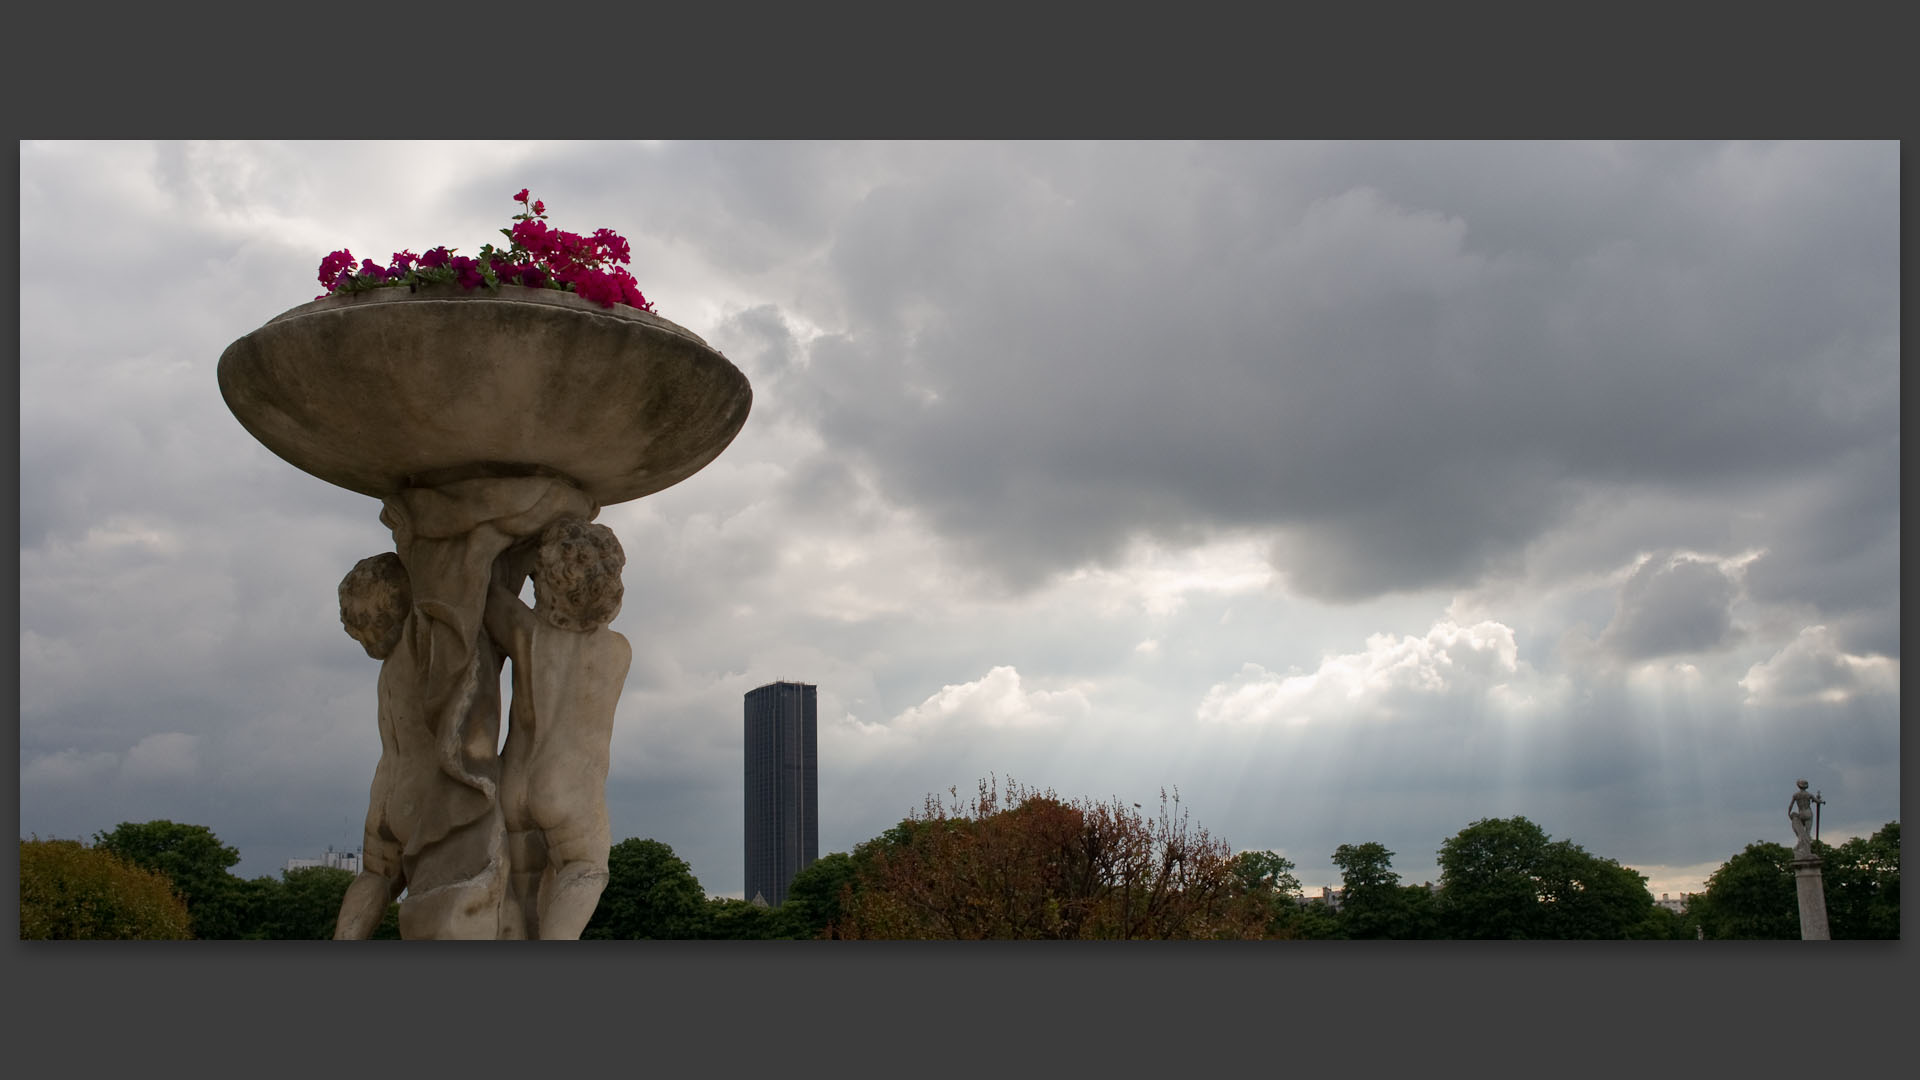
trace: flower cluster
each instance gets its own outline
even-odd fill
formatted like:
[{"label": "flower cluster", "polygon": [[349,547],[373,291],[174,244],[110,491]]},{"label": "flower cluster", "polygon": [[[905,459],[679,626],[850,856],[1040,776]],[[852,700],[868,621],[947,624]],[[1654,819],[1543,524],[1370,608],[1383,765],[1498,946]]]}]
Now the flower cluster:
[{"label": "flower cluster", "polygon": [[320,262],[318,278],[328,295],[404,285],[412,289],[425,283],[454,282],[467,289],[504,284],[572,291],[607,308],[619,302],[647,312],[653,309],[624,265],[631,261],[627,240],[603,227],[586,236],[549,227],[544,201],[532,200],[524,187],[513,198],[524,206],[511,227],[500,230],[512,243],[505,251],[485,244],[476,257],[459,256],[443,245],[420,255],[405,250],[395,253],[386,266],[356,258],[346,249],[330,253]]}]

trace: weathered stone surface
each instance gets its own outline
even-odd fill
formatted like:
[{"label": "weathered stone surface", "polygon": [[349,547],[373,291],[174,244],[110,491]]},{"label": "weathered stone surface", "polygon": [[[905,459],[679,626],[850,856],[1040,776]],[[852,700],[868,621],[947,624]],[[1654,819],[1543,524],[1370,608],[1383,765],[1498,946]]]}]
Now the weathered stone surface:
[{"label": "weathered stone surface", "polygon": [[[336,925],[336,938],[365,938],[375,929],[386,904],[406,890],[399,915],[405,938],[494,938],[500,935],[502,907],[510,879],[508,836],[501,800],[499,675],[504,653],[484,628],[489,587],[506,552],[559,520],[589,517],[597,510],[582,491],[561,479],[526,477],[464,480],[437,488],[408,488],[387,499],[380,519],[393,530],[399,571],[384,556],[362,561],[341,583],[342,624],[381,663],[377,719],[383,748],[370,794],[363,849],[363,870],[350,887]],[[608,688],[582,686],[578,693],[598,700]]]},{"label": "weathered stone surface", "polygon": [[[605,886],[610,839],[604,793],[615,708],[631,662],[631,647],[607,626],[621,607],[623,554],[611,531],[589,523],[601,506],[644,496],[690,476],[723,451],[744,423],[753,396],[744,375],[695,335],[663,319],[625,307],[606,309],[570,294],[512,286],[471,292],[449,286],[331,297],[295,308],[229,346],[217,367],[222,396],[245,428],[279,457],[324,480],[381,499],[396,551],[364,560],[339,585],[342,625],[380,665],[377,719],[382,751],[370,789],[362,871],[349,887],[336,924],[337,938],[368,938],[397,897],[403,938],[579,937]],[[500,753],[500,671],[511,656],[513,693],[507,742]],[[531,572],[538,603],[528,610],[517,594]]]},{"label": "weathered stone surface", "polygon": [[530,610],[519,598],[519,566],[500,568],[490,589],[486,618],[487,632],[512,661],[512,698],[509,733],[502,753],[501,805],[507,834],[511,878],[503,904],[499,937],[508,938],[577,939],[591,917],[607,883],[611,839],[604,795],[616,707],[633,655],[625,636],[606,628],[621,608],[624,553],[610,529],[571,518],[550,524],[539,538],[531,566],[537,606]]},{"label": "weathered stone surface", "polygon": [[218,365],[219,385],[231,411],[254,437],[292,465],[332,483],[382,499],[410,486],[430,486],[472,476],[556,474],[571,478],[602,506],[637,498],[684,480],[716,457],[736,436],[752,405],[746,376],[695,334],[657,316],[620,305],[609,309],[567,293],[514,286],[469,291],[448,284],[420,290],[386,289],[324,298],[290,310],[228,346]]},{"label": "weathered stone surface", "polygon": [[1820,860],[1814,857],[1795,859],[1792,864],[1795,875],[1802,940],[1830,940],[1830,935]]}]

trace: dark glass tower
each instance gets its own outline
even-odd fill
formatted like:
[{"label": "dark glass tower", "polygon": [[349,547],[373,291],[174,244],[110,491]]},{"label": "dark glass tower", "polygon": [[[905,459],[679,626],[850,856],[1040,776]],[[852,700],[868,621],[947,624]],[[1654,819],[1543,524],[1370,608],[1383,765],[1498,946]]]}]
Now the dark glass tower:
[{"label": "dark glass tower", "polygon": [[817,687],[811,684],[776,682],[755,689],[745,694],[745,898],[751,902],[757,894],[774,907],[785,901],[789,884],[797,872],[818,858],[817,802]]}]

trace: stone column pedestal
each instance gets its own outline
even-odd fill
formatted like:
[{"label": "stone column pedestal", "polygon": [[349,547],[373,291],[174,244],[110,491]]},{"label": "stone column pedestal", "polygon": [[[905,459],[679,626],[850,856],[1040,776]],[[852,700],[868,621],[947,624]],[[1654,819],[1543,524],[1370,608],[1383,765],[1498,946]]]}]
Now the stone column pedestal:
[{"label": "stone column pedestal", "polygon": [[1802,940],[1829,940],[1830,936],[1821,869],[1821,861],[1818,857],[1795,858],[1791,864],[1795,873]]}]

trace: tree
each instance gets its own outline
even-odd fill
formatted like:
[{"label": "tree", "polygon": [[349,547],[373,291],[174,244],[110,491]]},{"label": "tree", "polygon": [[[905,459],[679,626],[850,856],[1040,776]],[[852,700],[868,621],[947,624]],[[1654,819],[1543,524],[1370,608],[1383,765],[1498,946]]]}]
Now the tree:
[{"label": "tree", "polygon": [[236,849],[225,845],[205,826],[179,824],[163,819],[140,824],[122,823],[110,832],[95,834],[95,847],[109,851],[128,863],[165,875],[186,901],[192,920],[193,936],[204,939],[229,939],[241,936],[244,915],[239,894],[239,879],[227,872],[241,858]]},{"label": "tree", "polygon": [[1797,939],[1801,936],[1796,885],[1791,867],[1792,851],[1782,844],[1756,841],[1728,860],[1708,878],[1705,893],[1692,899],[1688,913],[1697,915],[1705,936],[1717,940],[1742,939]]},{"label": "tree", "polygon": [[1510,819],[1481,819],[1445,841],[1437,854],[1442,873],[1442,914],[1446,932],[1454,938],[1536,938],[1542,936],[1538,887],[1532,873],[1548,843],[1547,834],[1535,824],[1518,816]]},{"label": "tree", "polygon": [[1191,825],[1186,813],[1163,793],[1159,816],[1153,820],[1120,803],[1067,802],[1052,792],[1026,788],[1010,781],[1003,796],[996,781],[981,781],[977,798],[963,802],[954,791],[951,806],[930,795],[921,812],[853,852],[860,879],[843,911],[842,936],[856,938],[930,939],[1259,937],[1265,932],[1266,914],[1248,905],[1233,873],[1226,845]]},{"label": "tree", "polygon": [[687,863],[678,857],[668,845],[652,839],[626,839],[613,846],[608,857],[609,879],[595,912],[580,936],[584,939],[680,939],[704,937],[707,932],[708,898]]},{"label": "tree", "polygon": [[1302,887],[1293,872],[1296,868],[1293,862],[1270,850],[1249,850],[1236,854],[1228,867],[1242,889],[1249,892],[1266,892],[1291,898],[1297,898]]},{"label": "tree", "polygon": [[1263,920],[1267,937],[1283,937],[1296,920],[1300,909],[1300,883],[1294,873],[1295,863],[1271,850],[1250,850],[1237,853],[1228,864],[1228,870],[1245,903]]},{"label": "tree", "polygon": [[73,840],[41,840],[37,838],[20,841],[20,935],[23,940],[133,939],[176,940],[191,938],[189,910],[166,876],[128,863],[102,847],[88,848]]},{"label": "tree", "polygon": [[1866,838],[1854,838],[1824,852],[1822,869],[1831,937],[1835,939],[1896,939],[1900,936],[1899,893],[1899,823],[1895,820]]},{"label": "tree", "polygon": [[338,914],[347,890],[355,876],[352,872],[332,867],[303,867],[284,871],[280,880],[264,877],[253,879],[245,936],[249,938],[277,940],[327,940],[333,937]]},{"label": "tree", "polygon": [[1331,859],[1343,871],[1343,891],[1337,915],[1344,936],[1355,939],[1372,939],[1399,936],[1406,905],[1399,886],[1400,874],[1391,870],[1392,852],[1376,841],[1358,845],[1339,845]]},{"label": "tree", "polygon": [[843,918],[842,906],[858,883],[858,868],[850,854],[835,852],[818,859],[798,872],[789,885],[787,899],[778,910],[786,924],[786,936],[801,938],[834,937]]},{"label": "tree", "polygon": [[1482,819],[1444,842],[1439,854],[1443,886],[1438,907],[1442,929],[1455,938],[1622,938],[1652,917],[1653,902],[1642,875],[1612,860],[1592,855],[1570,841],[1552,841],[1538,825],[1518,816],[1510,819]]},{"label": "tree", "polygon": [[1589,854],[1575,844],[1564,840],[1546,845],[1533,874],[1539,891],[1541,936],[1557,939],[1620,939],[1653,918],[1656,907],[1646,885],[1646,877],[1614,860]]},{"label": "tree", "polygon": [[[1790,849],[1777,843],[1756,842],[1724,863],[1707,882],[1707,890],[1689,905],[1688,914],[1697,918],[1706,937],[1718,939],[1799,939],[1800,933],[1798,890]],[[1899,822],[1889,823],[1869,837],[1851,839],[1836,847],[1815,840],[1812,851],[1820,858],[1830,938],[1899,938]]]},{"label": "tree", "polygon": [[733,940],[771,940],[789,937],[790,923],[781,916],[786,906],[776,909],[733,898],[712,898],[707,901],[707,910],[702,936],[710,939]]},{"label": "tree", "polygon": [[1316,897],[1300,903],[1295,911],[1286,913],[1269,931],[1269,937],[1285,940],[1323,940],[1344,939],[1345,935],[1337,916],[1322,899]]}]

